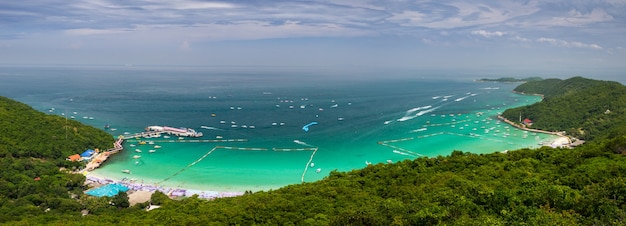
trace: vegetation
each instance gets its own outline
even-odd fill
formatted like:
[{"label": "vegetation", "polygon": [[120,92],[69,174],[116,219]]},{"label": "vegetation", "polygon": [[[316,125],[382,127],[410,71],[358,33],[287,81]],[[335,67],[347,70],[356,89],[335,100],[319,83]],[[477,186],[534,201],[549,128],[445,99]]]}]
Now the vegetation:
[{"label": "vegetation", "polygon": [[[128,208],[127,197],[124,193],[111,198],[96,198],[79,195],[83,176],[59,173],[57,164],[47,164],[62,161],[58,159],[35,160],[31,157],[4,157],[1,161],[22,161],[3,166],[16,168],[9,174],[3,174],[0,185],[4,189],[0,193],[0,223],[15,225],[58,224],[101,225],[119,224],[164,225],[432,225],[436,224],[453,225],[609,225],[622,224],[626,218],[626,159],[623,154],[626,150],[626,132],[612,127],[623,123],[619,117],[612,120],[607,129],[612,131],[610,136],[598,138],[576,149],[554,149],[547,147],[534,150],[526,149],[506,153],[474,154],[455,151],[448,157],[421,158],[390,164],[377,164],[349,172],[331,172],[328,177],[318,182],[287,186],[274,191],[251,193],[238,197],[208,201],[193,197],[178,201],[168,199],[164,193],[156,192],[150,201],[163,207],[148,212],[141,210],[147,203]],[[591,92],[596,81],[574,78],[567,81],[569,91],[549,92],[536,92],[547,94],[542,104],[551,99],[560,100],[564,94],[573,99],[572,103],[586,101],[580,93]],[[620,88],[612,83],[598,82],[601,86],[615,90]],[[46,142],[60,141],[45,136],[30,138]],[[82,217],[80,212],[83,208],[89,210],[89,215]],[[27,108],[20,108],[28,114],[40,115]],[[42,115],[42,120],[57,120],[52,116]],[[546,80],[547,83],[562,84],[560,80]],[[36,182],[31,178],[42,174],[42,180]],[[27,174],[17,179],[13,179],[15,173]],[[597,95],[607,95],[613,91],[606,90]],[[529,82],[530,87],[546,86]],[[69,194],[76,194],[78,201],[71,199]],[[568,112],[560,108],[546,105],[552,109]],[[46,189],[37,184],[46,181]],[[582,81],[587,88],[577,86]],[[534,118],[541,126],[541,118]],[[2,114],[21,114],[2,112]]]},{"label": "vegetation", "polygon": [[74,169],[80,167],[82,163],[75,163],[64,160],[67,156],[81,152],[88,148],[107,148],[112,146],[113,138],[104,132],[58,116],[47,115],[37,111],[24,104],[0,96],[0,170],[0,222],[7,222],[40,215],[47,211],[53,213],[77,213],[83,208],[76,200],[70,199],[82,194],[82,188],[85,178],[81,175],[70,174],[60,171],[59,168]]},{"label": "vegetation", "polygon": [[540,77],[532,77],[524,78],[520,79],[511,77],[502,77],[504,78],[499,78],[495,79],[483,78],[476,81],[483,82],[498,82],[513,83],[522,82],[539,81],[544,80]]},{"label": "vegetation", "polygon": [[626,132],[626,87],[619,83],[613,82],[593,80],[580,77],[576,77],[565,80],[555,79],[548,79],[537,82],[529,82],[516,87],[515,91],[528,94],[542,94],[545,99],[541,102],[533,105],[510,109],[503,112],[503,116],[516,122],[520,115],[533,121],[533,128],[551,131],[566,131],[569,135],[588,140],[599,138],[615,137]]}]

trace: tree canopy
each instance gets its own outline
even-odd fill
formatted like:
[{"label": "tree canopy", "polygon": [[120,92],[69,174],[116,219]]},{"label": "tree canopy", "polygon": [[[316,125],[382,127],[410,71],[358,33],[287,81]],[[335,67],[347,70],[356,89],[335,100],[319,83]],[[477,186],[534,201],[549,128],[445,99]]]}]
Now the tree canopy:
[{"label": "tree canopy", "polygon": [[[0,99],[1,122],[10,127],[0,134],[2,156],[0,164],[3,170],[0,180],[0,223],[11,225],[67,224],[90,225],[130,224],[153,225],[437,225],[609,225],[622,224],[626,218],[626,138],[626,130],[618,128],[626,120],[602,110],[606,104],[611,107],[611,112],[623,115],[622,101],[612,101],[589,96],[594,95],[602,97],[622,94],[623,86],[614,83],[575,78],[566,80],[545,80],[536,84],[529,82],[518,87],[517,92],[546,94],[544,101],[528,108],[547,109],[558,112],[559,117],[578,121],[579,114],[566,106],[588,113],[582,124],[596,120],[606,120],[605,127],[598,127],[594,140],[574,149],[555,149],[547,147],[488,154],[473,154],[455,150],[449,156],[425,157],[388,164],[381,163],[348,172],[331,172],[329,176],[317,182],[290,185],[276,190],[248,193],[239,197],[204,200],[196,196],[178,201],[167,199],[165,194],[157,192],[151,198],[152,203],[162,207],[148,212],[142,209],[147,203],[128,208],[127,197],[124,193],[112,198],[85,197],[82,193],[84,176],[58,171],[59,166],[72,166],[62,159],[72,151],[61,148],[58,155],[51,151],[52,146],[85,147],[105,147],[112,144],[113,139],[103,132],[57,116],[50,116],[8,99]],[[539,125],[564,131],[569,124],[556,124],[546,110],[523,111]],[[23,127],[7,125],[6,119],[27,123]],[[70,134],[63,140],[66,129],[71,124]],[[81,216],[80,210],[89,210],[88,216]],[[42,142],[47,144],[32,145],[27,142]],[[524,108],[513,109],[514,116]],[[589,127],[583,127],[585,132],[595,131]],[[29,137],[12,133],[30,133]],[[536,111],[546,114],[530,115]],[[591,105],[584,109],[582,103]],[[559,87],[558,92],[549,88]],[[32,132],[36,130],[56,132]]]},{"label": "tree canopy", "polygon": [[600,137],[613,137],[624,132],[626,124],[626,87],[616,82],[592,80],[580,77],[574,77],[566,80],[554,79],[524,83],[517,87],[513,91],[529,94],[540,94],[545,97],[541,102],[531,105],[505,110],[502,115],[506,118],[516,121],[519,117],[531,119],[533,123],[532,128],[550,131],[565,131],[570,135],[587,140],[591,140]]}]

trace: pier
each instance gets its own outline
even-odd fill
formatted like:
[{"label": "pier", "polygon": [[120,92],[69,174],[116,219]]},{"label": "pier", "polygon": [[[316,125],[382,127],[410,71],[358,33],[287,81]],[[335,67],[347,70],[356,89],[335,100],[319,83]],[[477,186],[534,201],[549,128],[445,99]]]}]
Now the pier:
[{"label": "pier", "polygon": [[[178,139],[174,140],[168,139],[161,139],[159,140],[150,140],[151,142],[158,143],[213,143],[234,142],[246,142],[249,140],[245,139],[213,139],[199,140],[195,139],[191,140],[184,140]],[[136,140],[130,139],[126,141],[129,142],[134,143],[145,142],[142,140]]]}]

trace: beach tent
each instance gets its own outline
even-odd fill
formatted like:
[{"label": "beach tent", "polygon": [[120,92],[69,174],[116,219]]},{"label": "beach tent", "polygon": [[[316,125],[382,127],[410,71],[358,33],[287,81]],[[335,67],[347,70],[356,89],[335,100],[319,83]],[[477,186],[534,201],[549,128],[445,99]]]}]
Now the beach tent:
[{"label": "beach tent", "polygon": [[109,197],[112,197],[116,195],[120,192],[125,192],[129,190],[129,188],[121,184],[113,183],[115,184],[108,184],[88,191],[85,193],[92,196],[101,197],[105,196]]}]

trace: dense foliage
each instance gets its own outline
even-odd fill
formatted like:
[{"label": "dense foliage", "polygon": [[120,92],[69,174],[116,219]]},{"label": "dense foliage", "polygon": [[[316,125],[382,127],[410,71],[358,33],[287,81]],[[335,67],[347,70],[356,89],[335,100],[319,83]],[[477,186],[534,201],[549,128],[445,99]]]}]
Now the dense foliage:
[{"label": "dense foliage", "polygon": [[519,117],[531,119],[534,123],[531,127],[551,131],[565,131],[570,135],[587,140],[598,138],[614,137],[626,131],[626,87],[619,83],[613,82],[593,80],[580,77],[576,77],[565,80],[551,79],[535,82],[528,82],[517,87],[514,91],[530,94],[544,94],[544,100],[536,104],[507,110],[502,114],[506,118],[517,121]]},{"label": "dense foliage", "polygon": [[[162,194],[153,194],[153,200],[159,200],[163,207],[149,212],[125,210],[70,219],[86,225],[103,224],[181,225],[420,225],[448,224],[447,225],[613,225],[626,221],[626,158],[617,151],[626,148],[626,137],[622,137],[573,149],[554,149],[546,147],[536,150],[519,150],[506,153],[482,154],[473,154],[456,151],[449,157],[421,158],[390,164],[379,164],[348,172],[332,172],[330,176],[319,182],[288,186],[275,191],[259,192],[238,197],[206,201],[194,197],[178,201],[164,199]],[[42,222],[43,216],[39,218],[26,219],[21,223]]]},{"label": "dense foliage", "polygon": [[[622,224],[626,219],[626,147],[626,132],[610,127],[624,122],[615,117],[607,129],[613,130],[612,136],[595,140],[575,149],[554,149],[547,147],[534,150],[526,149],[506,153],[474,154],[455,151],[448,157],[421,158],[390,164],[377,164],[349,172],[331,172],[328,177],[318,182],[287,186],[278,190],[254,193],[232,198],[225,198],[209,201],[193,197],[178,201],[168,199],[166,195],[158,192],[152,195],[151,202],[163,207],[148,212],[141,210],[147,203],[128,208],[127,197],[123,192],[112,198],[93,198],[77,195],[79,200],[69,199],[70,194],[80,194],[83,176],[59,173],[55,159],[21,157],[5,154],[0,163],[6,169],[11,169],[11,174],[3,174],[0,185],[0,219],[0,223],[13,225],[61,224],[84,225],[325,225],[432,225],[436,224],[455,225],[609,225]],[[563,95],[573,98],[572,102],[585,102],[587,97],[577,94],[591,91],[573,86],[547,96],[543,102],[556,104],[549,99],[560,100]],[[614,84],[599,82],[600,86],[616,90],[620,88]],[[33,138],[46,142],[58,141],[46,136]],[[52,116],[41,115],[41,120],[57,120]],[[83,209],[89,210],[89,215],[83,216],[78,212]],[[555,110],[568,112],[558,107],[545,106]],[[36,182],[32,178],[40,175],[42,179]],[[14,174],[25,174],[16,180]],[[546,80],[560,85],[559,80]],[[11,147],[7,145],[7,150],[18,150]],[[23,108],[18,111],[33,111]],[[46,213],[45,208],[52,208]]]},{"label": "dense foliage", "polygon": [[83,207],[70,197],[82,194],[82,188],[85,178],[81,175],[70,174],[59,171],[61,167],[71,169],[82,166],[81,164],[64,161],[67,156],[81,152],[88,148],[110,148],[113,143],[113,138],[108,134],[100,130],[57,116],[47,115],[37,111],[24,104],[0,96],[0,170],[0,214],[0,222],[5,222],[43,214],[45,211],[67,213],[78,213]]}]

